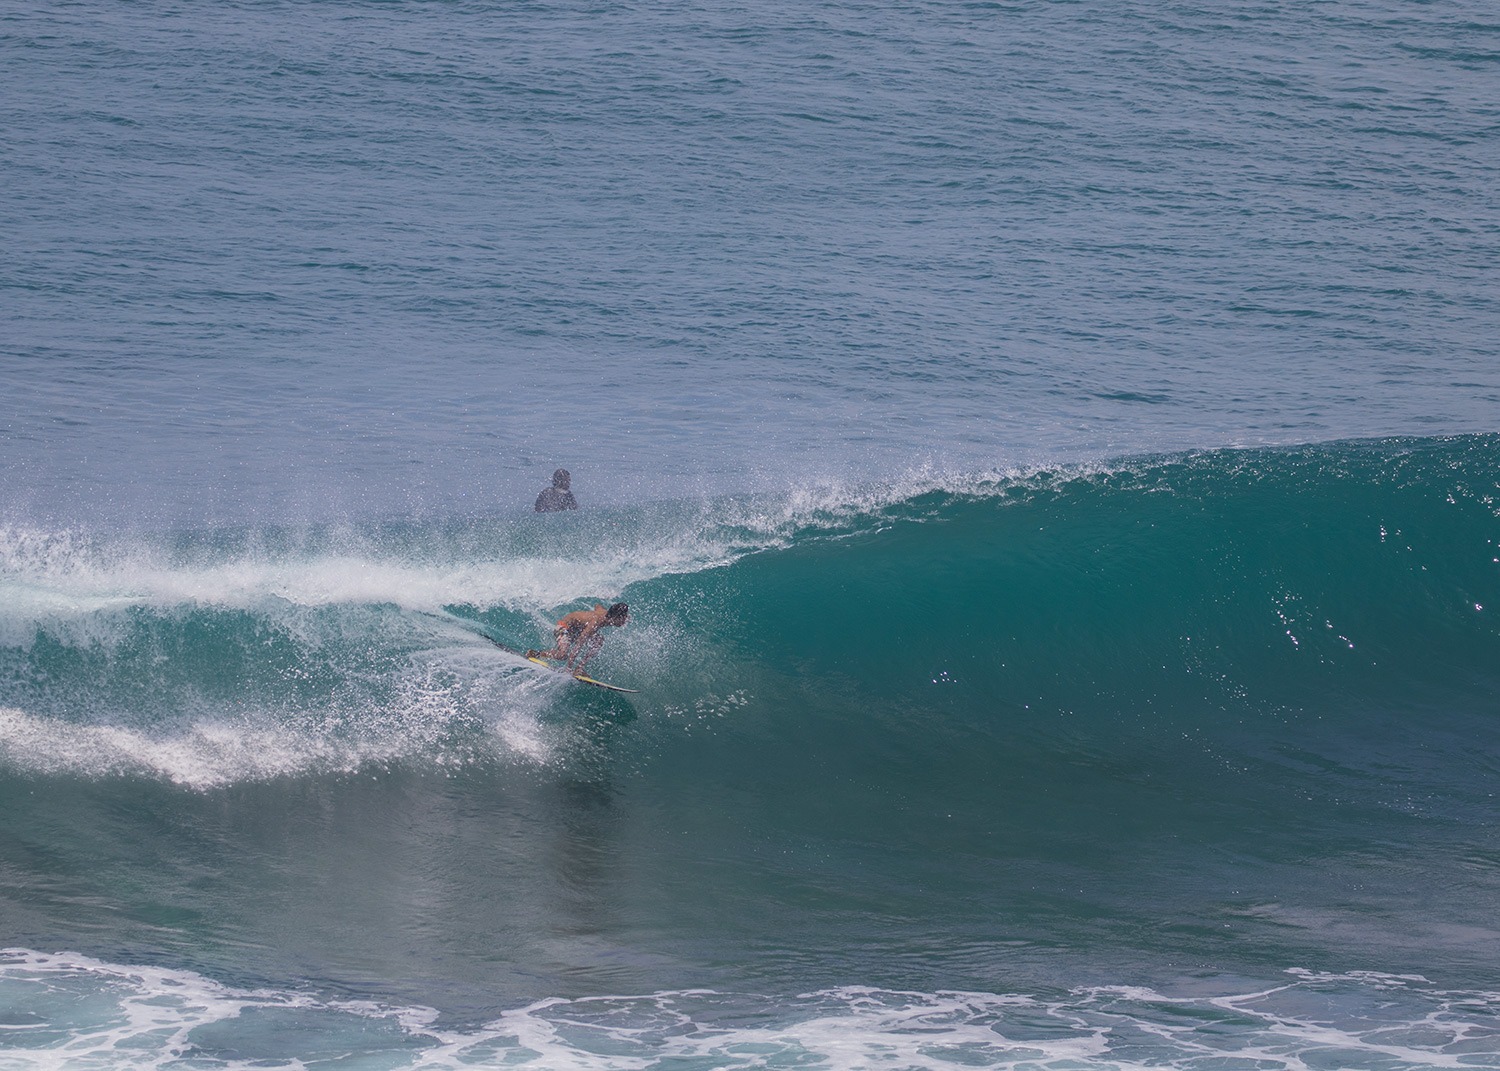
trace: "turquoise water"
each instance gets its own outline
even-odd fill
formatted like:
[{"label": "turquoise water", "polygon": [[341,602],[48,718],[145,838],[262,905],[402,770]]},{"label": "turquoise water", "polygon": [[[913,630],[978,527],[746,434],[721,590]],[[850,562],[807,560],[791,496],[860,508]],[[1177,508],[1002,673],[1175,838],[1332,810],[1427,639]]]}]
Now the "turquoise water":
[{"label": "turquoise water", "polygon": [[[12,250],[0,272],[0,1067],[1092,1068],[1500,1067],[1500,873],[1495,786],[1500,679],[1500,396],[1494,79],[1500,23],[1480,4],[958,4],[626,7],[397,3],[72,5],[0,12],[0,209]],[[633,609],[590,670],[639,694],[606,694],[539,671],[486,640],[535,647],[562,612],[621,598]],[[558,464],[573,470],[577,514],[534,516],[530,503]]]}]

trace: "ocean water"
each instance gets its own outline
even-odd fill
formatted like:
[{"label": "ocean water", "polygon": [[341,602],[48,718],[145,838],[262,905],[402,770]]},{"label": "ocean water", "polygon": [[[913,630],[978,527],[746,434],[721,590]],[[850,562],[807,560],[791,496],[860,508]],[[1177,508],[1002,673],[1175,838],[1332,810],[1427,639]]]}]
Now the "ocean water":
[{"label": "ocean water", "polygon": [[[0,997],[0,1068],[1106,1069],[1500,1068],[1500,102],[1500,17],[1480,2],[1318,2],[491,3],[427,0],[106,4],[0,5]],[[540,646],[562,612],[622,598],[633,611],[589,669],[638,693],[609,694],[539,670],[493,645]],[[573,471],[577,513],[536,516],[530,504],[559,464]]]}]

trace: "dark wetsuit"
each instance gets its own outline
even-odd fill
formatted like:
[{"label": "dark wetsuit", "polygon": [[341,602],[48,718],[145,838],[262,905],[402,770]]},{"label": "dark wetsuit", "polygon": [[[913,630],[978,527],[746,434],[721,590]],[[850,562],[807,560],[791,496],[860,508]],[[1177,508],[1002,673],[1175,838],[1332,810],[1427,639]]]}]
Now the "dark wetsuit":
[{"label": "dark wetsuit", "polygon": [[543,490],[537,497],[534,512],[552,512],[578,509],[576,500],[570,490],[564,490],[554,487],[550,487]]}]

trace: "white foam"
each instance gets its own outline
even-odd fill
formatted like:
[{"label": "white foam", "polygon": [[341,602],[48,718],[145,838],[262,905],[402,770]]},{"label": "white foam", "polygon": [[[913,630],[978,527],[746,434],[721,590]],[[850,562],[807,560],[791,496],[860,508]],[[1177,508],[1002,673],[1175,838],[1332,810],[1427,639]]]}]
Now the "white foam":
[{"label": "white foam", "polygon": [[273,600],[304,607],[387,603],[428,611],[452,603],[517,606],[553,605],[577,597],[579,586],[622,585],[651,573],[651,562],[627,570],[625,561],[596,563],[592,569],[560,558],[417,562],[372,551],[364,553],[315,552],[306,558],[240,553],[209,562],[176,561],[163,549],[140,543],[80,550],[69,533],[57,536],[60,549],[44,554],[12,552],[17,541],[29,548],[48,538],[34,533],[19,541],[12,531],[8,540],[0,537],[0,574],[7,616],[80,615],[132,606],[255,608]]},{"label": "white foam", "polygon": [[[904,992],[852,986],[777,999],[704,990],[538,1001],[473,1028],[445,1027],[435,1009],[323,998],[302,990],[236,989],[187,971],[116,965],[78,954],[0,950],[0,1004],[9,1009],[0,1060],[3,1067],[193,1069],[308,1066],[336,1055],[340,1067],[447,1069],[510,1066],[596,1071],[642,1071],[671,1065],[711,1071],[787,1067],[851,1071],[915,1071],[983,1067],[1062,1071],[1161,1068],[1198,1069],[1239,1067],[1283,1071],[1339,1066],[1391,1069],[1500,1067],[1499,993],[1443,991],[1411,976],[1290,972],[1288,981],[1239,993],[1185,997],[1136,986],[1082,988],[1058,997],[959,991]],[[286,1055],[277,1015],[296,1014],[306,1051]]]},{"label": "white foam", "polygon": [[262,780],[310,772],[343,772],[400,757],[402,740],[337,741],[319,734],[200,720],[167,731],[147,732],[117,725],[79,725],[33,716],[14,708],[0,707],[0,758],[29,772],[86,776],[137,775],[162,779],[188,787],[203,789],[246,780]]},{"label": "white foam", "polygon": [[[53,616],[44,623],[48,640],[79,651],[86,667],[60,683],[47,679],[0,707],[0,760],[25,771],[90,777],[145,776],[197,789],[280,777],[352,772],[373,764],[514,761],[545,765],[564,752],[566,743],[543,725],[542,715],[556,696],[534,672],[523,672],[457,624],[360,605],[333,612],[278,599],[259,604],[251,627],[234,626],[247,664],[233,698],[224,698],[225,682],[190,658],[177,665],[157,665],[175,651],[172,618],[185,609],[173,606],[143,615],[111,608]],[[205,574],[193,571],[147,574],[135,569],[112,577],[154,575],[171,581],[150,598],[173,601]],[[6,604],[0,622],[11,625],[10,646],[28,650],[39,641],[37,628],[18,623],[15,608]],[[61,584],[74,583],[79,573],[95,584],[101,573],[64,556]],[[159,686],[143,700],[135,681],[147,673]],[[230,583],[214,588],[215,599],[250,589]],[[275,644],[263,657],[260,644]]]},{"label": "white foam", "polygon": [[219,709],[200,699],[197,712],[163,713],[145,727],[114,721],[107,712],[95,713],[88,722],[35,714],[13,706],[0,706],[0,762],[31,773],[94,778],[132,776],[156,779],[200,791],[237,783],[324,774],[343,774],[396,763],[449,767],[475,762],[520,762],[543,767],[566,750],[565,728],[546,728],[542,715],[556,695],[547,677],[498,665],[489,652],[471,646],[425,652],[397,675],[389,694],[378,704],[361,695],[291,713],[260,708],[247,701]]}]

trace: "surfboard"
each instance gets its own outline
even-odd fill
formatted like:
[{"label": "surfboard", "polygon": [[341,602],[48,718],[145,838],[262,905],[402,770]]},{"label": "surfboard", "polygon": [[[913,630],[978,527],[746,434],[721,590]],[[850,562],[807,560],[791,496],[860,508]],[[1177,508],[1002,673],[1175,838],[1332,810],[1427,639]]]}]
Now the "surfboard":
[{"label": "surfboard", "polygon": [[637,693],[639,689],[632,689],[608,683],[586,676],[575,675],[568,672],[565,665],[557,665],[538,656],[524,655],[528,661],[553,671],[570,677],[574,680],[608,690],[623,693]]},{"label": "surfboard", "polygon": [[569,672],[564,665],[558,665],[550,661],[504,644],[483,633],[479,633],[487,640],[499,648],[517,656],[521,657],[534,664],[579,682],[614,692],[636,694],[639,690],[607,683],[588,676],[577,676]]}]

